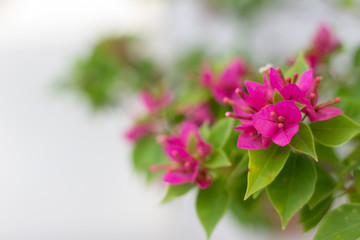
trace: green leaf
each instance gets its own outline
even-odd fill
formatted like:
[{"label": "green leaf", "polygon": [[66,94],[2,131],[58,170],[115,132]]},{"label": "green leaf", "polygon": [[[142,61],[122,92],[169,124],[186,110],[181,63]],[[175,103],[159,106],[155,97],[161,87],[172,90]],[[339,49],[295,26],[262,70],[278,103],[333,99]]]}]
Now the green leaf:
[{"label": "green leaf", "polygon": [[144,137],[137,142],[134,148],[133,155],[133,163],[135,167],[135,169],[139,171],[139,172],[146,173],[146,174],[149,180],[152,176],[153,176],[149,170],[151,166],[155,165],[160,164],[168,163],[169,161],[164,154],[160,144],[156,142],[155,138],[153,137]]},{"label": "green leaf", "polygon": [[304,153],[312,157],[317,161],[318,161],[315,149],[314,141],[313,136],[311,130],[305,123],[301,122],[299,124],[299,129],[298,133],[293,136],[290,143],[290,146],[297,151]]},{"label": "green leaf", "polygon": [[210,238],[212,232],[218,223],[225,213],[228,208],[229,202],[229,195],[224,185],[225,180],[220,179],[216,179],[211,186],[205,189],[201,189],[197,197],[196,204],[197,213],[198,217],[206,232],[208,238]]},{"label": "green leaf", "polygon": [[334,239],[352,240],[356,240],[360,238],[360,204],[353,203],[344,204],[335,209],[328,213],[320,225],[318,230],[313,240],[330,240]]},{"label": "green leaf", "polygon": [[302,110],[305,106],[306,105],[296,102],[295,103],[299,110]]},{"label": "green leaf", "polygon": [[314,209],[310,209],[308,205],[305,205],[302,209],[300,213],[300,217],[299,224],[300,222],[303,226],[304,231],[307,231],[315,227],[321,220],[328,211],[330,208],[334,199],[331,197],[329,197],[323,201],[322,204],[317,205]]},{"label": "green leaf", "polygon": [[272,204],[273,204],[281,219],[283,229],[285,229],[288,222],[299,209],[304,206],[311,197],[315,188],[316,172],[311,160],[307,156],[299,154],[292,153],[289,158],[283,169],[273,183],[267,187],[267,193]]},{"label": "green leaf", "polygon": [[231,166],[231,162],[230,161],[224,152],[225,151],[219,150],[214,150],[210,155],[208,160],[206,161],[204,165],[209,168],[213,168],[214,169],[218,168]]},{"label": "green leaf", "polygon": [[304,72],[309,69],[309,66],[308,66],[304,57],[304,55],[301,51],[297,57],[295,62],[293,66],[285,72],[285,77],[293,77],[294,73],[298,73],[299,75],[299,76]]},{"label": "green leaf", "polygon": [[317,177],[315,186],[315,190],[311,198],[308,203],[307,203],[310,209],[314,208],[326,198],[332,194],[335,189],[336,185],[336,184],[332,177],[325,171],[320,167],[316,167],[317,173]]},{"label": "green leaf", "polygon": [[267,149],[253,150],[249,150],[249,166],[247,192],[246,190],[245,199],[246,199],[254,193],[270,184],[276,177],[283,167],[288,157],[290,152],[290,146],[281,147],[275,144],[273,144]]},{"label": "green leaf", "polygon": [[316,152],[319,160],[327,162],[331,164],[335,164],[339,163],[339,159],[335,153],[333,148],[332,147],[328,147],[320,144],[319,143],[315,143]]},{"label": "green leaf", "polygon": [[231,127],[234,126],[234,119],[225,118],[218,121],[218,122],[214,124],[210,131],[208,140],[211,145],[216,149],[222,149],[225,144],[230,136],[231,132],[234,131]]},{"label": "green leaf", "polygon": [[248,167],[248,162],[249,158],[247,152],[236,166],[235,168],[231,173],[227,181],[226,185],[229,186],[235,182],[239,177],[241,175],[246,171],[247,171]]},{"label": "green leaf", "polygon": [[354,184],[357,192],[360,193],[360,170],[358,169],[354,169]]},{"label": "green leaf", "polygon": [[273,102],[274,104],[285,99],[284,98],[278,91],[278,90],[275,89],[274,95],[273,98]]},{"label": "green leaf", "polygon": [[184,195],[191,190],[194,186],[193,184],[187,183],[188,184],[174,185],[168,185],[168,189],[166,194],[163,200],[162,199],[162,203],[165,203],[170,201],[176,198]]},{"label": "green leaf", "polygon": [[311,123],[310,127],[315,138],[319,142],[324,145],[329,146],[337,146],[345,143],[355,136],[360,132],[360,126],[345,115],[341,114],[328,120],[315,122]]}]

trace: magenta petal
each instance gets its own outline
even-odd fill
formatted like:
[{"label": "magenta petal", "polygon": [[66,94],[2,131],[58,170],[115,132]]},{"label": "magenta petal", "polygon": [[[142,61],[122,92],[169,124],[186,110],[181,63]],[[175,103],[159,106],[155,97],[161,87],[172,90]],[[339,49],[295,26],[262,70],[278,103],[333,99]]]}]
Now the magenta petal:
[{"label": "magenta petal", "polygon": [[318,121],[322,121],[330,119],[338,115],[343,114],[343,110],[342,112],[340,109],[332,107],[328,107],[321,109],[317,111],[316,111],[315,115],[315,119],[311,119],[309,118],[311,122]]},{"label": "magenta petal", "polygon": [[272,139],[270,137],[266,137],[262,136],[262,141],[265,148],[268,148],[272,143]]},{"label": "magenta petal", "polygon": [[295,84],[289,84],[283,87],[280,93],[284,98],[284,99],[289,100],[299,100],[304,97],[304,95],[301,91],[299,87]]},{"label": "magenta petal", "polygon": [[289,100],[285,100],[278,102],[275,106],[276,112],[278,116],[282,116],[286,118],[285,123],[296,123],[302,120],[302,117],[301,112],[293,101]]},{"label": "magenta petal", "polygon": [[174,161],[176,162],[180,162],[179,157],[183,162],[184,160],[189,161],[195,161],[191,155],[185,151],[183,147],[176,146],[170,145],[168,145],[164,147],[164,152],[165,150],[166,155]]},{"label": "magenta petal", "polygon": [[296,134],[298,132],[299,128],[299,124],[298,123],[294,123],[296,124],[287,125],[286,124],[284,128],[279,128],[277,132],[274,134],[272,138],[273,142],[281,146],[284,146],[290,143],[292,136]]},{"label": "magenta petal", "polygon": [[245,81],[245,84],[247,89],[249,93],[251,98],[251,102],[252,102],[254,107],[259,110],[268,104],[268,101],[273,99],[269,99],[268,94],[270,89],[267,87],[255,82]]},{"label": "magenta petal", "polygon": [[140,124],[135,126],[128,131],[126,132],[125,137],[130,141],[135,142],[141,138],[149,134],[154,132],[154,127],[153,125],[149,123],[144,123],[146,124]]},{"label": "magenta petal", "polygon": [[201,74],[201,81],[204,86],[210,87],[212,85],[213,79],[213,74],[210,68],[206,66],[207,67],[203,67]]},{"label": "magenta petal", "polygon": [[174,185],[183,184],[188,182],[192,182],[193,175],[192,172],[181,172],[173,171],[175,172],[170,172],[166,173],[163,179],[164,182],[167,182]]},{"label": "magenta petal", "polygon": [[279,91],[282,89],[283,85],[284,85],[282,80],[278,73],[277,72],[274,68],[270,68],[269,78],[270,82],[270,86],[271,85],[273,89],[277,89]]},{"label": "magenta petal", "polygon": [[300,89],[304,95],[308,95],[309,94],[314,90],[315,82],[313,76],[313,70],[311,67],[310,69],[306,71],[302,74],[297,82],[297,85]]},{"label": "magenta petal", "polygon": [[270,137],[275,133],[278,128],[277,124],[274,119],[271,115],[270,116],[271,112],[275,112],[275,110],[274,106],[270,105],[262,109],[257,113],[253,115],[252,116],[253,123],[256,130],[264,136],[266,137]]},{"label": "magenta petal", "polygon": [[248,133],[244,132],[242,132],[239,136],[238,140],[237,145],[238,148],[249,149],[260,149],[264,148],[261,135],[257,134],[252,136]]}]

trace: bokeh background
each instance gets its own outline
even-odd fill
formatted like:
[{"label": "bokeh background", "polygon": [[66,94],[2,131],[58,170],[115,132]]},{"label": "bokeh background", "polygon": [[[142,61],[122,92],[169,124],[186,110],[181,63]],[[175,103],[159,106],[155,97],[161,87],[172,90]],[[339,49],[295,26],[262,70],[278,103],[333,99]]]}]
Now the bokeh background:
[{"label": "bokeh background", "polygon": [[[131,146],[122,136],[133,120],[121,110],[115,108],[99,114],[94,112],[82,101],[72,94],[58,91],[58,82],[63,80],[78,58],[88,53],[93,45],[103,36],[118,34],[135,34],[141,37],[147,45],[146,51],[161,65],[167,67],[180,54],[195,47],[204,46],[211,52],[228,54],[246,49],[259,66],[285,58],[307,45],[318,24],[324,22],[331,24],[344,45],[344,52],[350,52],[360,41],[360,9],[357,1],[284,1],[278,0],[234,14],[210,5],[206,1],[186,0],[86,0],[0,0],[0,227],[0,240],[84,239],[205,239],[205,234],[196,217],[193,194],[164,205],[159,204],[167,188],[161,184],[146,184],[143,178],[136,174],[130,162]],[[240,226],[227,215],[214,231],[212,239],[289,239],[290,235],[266,232],[262,233],[252,228]],[[311,239],[314,231],[298,237],[291,234],[291,239]],[[341,69],[346,60],[346,55],[333,67]]]}]

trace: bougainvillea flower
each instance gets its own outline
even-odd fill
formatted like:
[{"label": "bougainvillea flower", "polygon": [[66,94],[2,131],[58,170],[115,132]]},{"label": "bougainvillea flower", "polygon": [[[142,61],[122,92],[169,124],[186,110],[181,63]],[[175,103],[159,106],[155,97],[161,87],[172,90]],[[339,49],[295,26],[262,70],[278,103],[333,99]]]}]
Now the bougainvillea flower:
[{"label": "bougainvillea flower", "polygon": [[257,113],[252,116],[253,121],[255,129],[259,132],[262,136],[271,138],[273,142],[281,146],[284,146],[290,143],[292,136],[298,132],[299,128],[299,122],[303,119],[300,111],[294,102],[290,100],[284,100],[272,105],[266,106]]},{"label": "bougainvillea flower", "polygon": [[340,109],[329,107],[328,106],[338,103],[341,100],[338,98],[317,106],[318,98],[319,100],[318,92],[318,88],[321,81],[320,77],[313,78],[313,69],[310,69],[304,72],[299,78],[297,73],[294,74],[293,78],[288,77],[285,79],[279,67],[275,71],[275,69],[271,68],[269,72],[269,80],[271,88],[278,90],[285,100],[293,100],[305,105],[304,109],[302,111],[308,116],[310,121],[320,121],[329,119],[335,116],[343,113]]},{"label": "bougainvillea flower", "polygon": [[187,106],[178,109],[178,112],[186,117],[186,121],[191,122],[198,126],[200,126],[205,122],[207,122],[211,124],[215,121],[215,118],[211,110],[210,105],[206,102],[204,102],[197,105]]},{"label": "bougainvillea flower", "polygon": [[155,96],[152,92],[148,91],[143,91],[140,93],[140,97],[143,103],[147,109],[150,113],[155,113],[169,105],[172,102],[173,98],[171,93],[169,92],[165,92],[163,95],[159,96]]},{"label": "bougainvillea flower", "polygon": [[163,146],[164,151],[166,154],[173,162],[172,164],[158,165],[151,167],[151,171],[156,171],[162,169],[166,169],[166,173],[164,177],[165,182],[176,185],[190,182],[191,183],[197,183],[202,188],[206,188],[212,184],[212,179],[206,168],[202,164],[206,159],[212,149],[212,146],[203,141],[195,124],[188,122],[184,122],[180,132],[180,136],[173,136],[169,137],[165,136],[161,136],[157,139]]},{"label": "bougainvillea flower", "polygon": [[322,24],[317,31],[313,39],[312,44],[312,45],[305,54],[305,57],[310,67],[315,68],[319,63],[320,62],[330,54],[336,50],[340,45],[340,41],[339,40],[332,32],[330,26],[326,25],[327,24]]},{"label": "bougainvillea flower", "polygon": [[220,75],[219,77],[214,74],[211,69],[207,66],[203,67],[201,75],[201,80],[204,86],[208,87],[212,92],[216,100],[220,103],[222,103],[225,97],[232,99],[237,96],[234,92],[236,88],[241,88],[242,84],[242,78],[245,74],[247,70],[244,62],[240,59],[236,59],[230,63]]},{"label": "bougainvillea flower", "polygon": [[136,142],[141,138],[150,134],[152,134],[156,132],[156,130],[153,124],[151,123],[140,123],[131,128],[130,130],[125,133],[125,138],[132,142]]},{"label": "bougainvillea flower", "polygon": [[335,116],[339,115],[343,113],[340,109],[332,107],[328,107],[341,101],[339,97],[325,103],[317,105],[319,97],[318,94],[318,88],[321,82],[321,78],[319,77],[313,78],[313,70],[309,68],[309,70],[303,73],[299,79],[297,84],[302,92],[304,96],[303,101],[298,101],[306,106],[303,110],[308,116],[310,121],[314,122],[317,121],[321,121],[330,119]]}]

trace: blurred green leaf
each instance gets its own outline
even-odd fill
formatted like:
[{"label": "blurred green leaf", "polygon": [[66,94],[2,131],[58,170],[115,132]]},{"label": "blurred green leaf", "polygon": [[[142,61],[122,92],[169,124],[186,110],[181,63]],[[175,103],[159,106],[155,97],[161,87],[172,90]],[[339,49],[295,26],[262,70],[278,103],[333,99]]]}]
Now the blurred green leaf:
[{"label": "blurred green leaf", "polygon": [[196,208],[198,217],[206,232],[208,238],[210,238],[211,234],[218,223],[225,213],[228,208],[229,202],[229,195],[224,185],[225,181],[221,179],[216,179],[211,186],[205,189],[201,189],[198,194],[196,202]]},{"label": "blurred green leaf", "polygon": [[164,154],[160,144],[156,141],[154,137],[148,136],[150,137],[145,137],[140,139],[136,144],[133,151],[133,163],[135,167],[135,169],[142,173],[146,174],[149,180],[151,179],[153,175],[155,175],[150,172],[150,167],[154,165],[168,163],[169,161]]},{"label": "blurred green leaf", "polygon": [[316,207],[319,204],[326,198],[331,195],[334,191],[336,186],[336,184],[333,178],[324,170],[319,166],[316,167],[317,173],[317,177],[316,181],[315,190],[311,198],[308,203],[309,208],[312,209]]},{"label": "blurred green leaf", "polygon": [[162,199],[162,203],[165,203],[170,201],[174,199],[184,195],[190,191],[194,186],[193,184],[187,183],[188,184],[172,185],[170,184],[169,183],[167,192],[163,200]]},{"label": "blurred green leaf", "polygon": [[219,168],[232,166],[230,161],[224,152],[225,151],[219,150],[213,150],[210,155],[209,158],[204,164],[207,168],[214,169]]},{"label": "blurred green leaf", "polygon": [[267,193],[272,204],[273,204],[281,219],[283,230],[289,221],[299,209],[307,203],[314,191],[316,178],[316,172],[312,162],[307,156],[299,154],[292,153],[286,163],[283,169],[277,177],[267,188]]},{"label": "blurred green leaf", "polygon": [[313,240],[324,240],[337,239],[352,240],[356,240],[360,238],[360,204],[351,203],[347,204],[344,204],[340,206],[328,213],[320,225],[318,230]]},{"label": "blurred green leaf", "polygon": [[299,224],[300,222],[303,226],[304,231],[308,231],[315,227],[321,220],[328,211],[330,208],[334,199],[331,196],[326,198],[323,202],[312,209],[307,205],[304,206],[301,210]]}]

